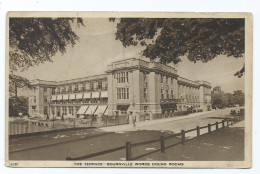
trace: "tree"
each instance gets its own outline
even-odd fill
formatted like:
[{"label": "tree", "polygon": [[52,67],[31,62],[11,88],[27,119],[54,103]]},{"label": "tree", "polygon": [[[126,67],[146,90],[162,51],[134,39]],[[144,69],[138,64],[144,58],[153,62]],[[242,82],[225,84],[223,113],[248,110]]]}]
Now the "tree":
[{"label": "tree", "polygon": [[28,98],[23,96],[18,96],[20,97],[10,97],[9,100],[9,116],[18,116],[19,113],[27,114],[28,110]]},{"label": "tree", "polygon": [[211,95],[212,97],[212,104],[213,108],[222,108],[236,105],[237,104],[241,106],[242,105],[244,105],[245,101],[245,95],[243,91],[241,90],[237,90],[232,93],[226,93],[220,90],[221,91],[212,91]]},{"label": "tree", "polygon": [[12,95],[13,93],[16,98],[18,94],[18,88],[29,89],[31,88],[31,85],[28,79],[24,78],[23,77],[12,74],[10,74],[9,77],[9,90]]},{"label": "tree", "polygon": [[75,45],[79,38],[75,32],[74,32],[71,24],[76,22],[77,26],[84,26],[82,18],[9,18],[9,66],[10,72],[9,79],[10,89],[9,91],[17,96],[17,88],[29,88],[30,86],[28,80],[15,74],[15,72],[27,70],[30,67],[38,65],[47,61],[52,61],[52,57],[58,52],[64,54],[68,45]]},{"label": "tree", "polygon": [[[242,57],[245,51],[245,23],[244,19],[205,18],[119,18],[117,25],[117,30],[115,34],[115,38],[121,41],[124,47],[140,44],[146,48],[142,51],[142,55],[151,59],[152,60],[159,59],[161,63],[172,63],[176,64],[181,61],[181,56],[186,56],[191,61],[195,63],[198,61],[207,62],[213,59],[219,55],[225,55],[229,57],[232,56],[236,58]],[[236,76],[241,77],[244,73],[244,66],[240,71],[235,74]],[[110,21],[115,21],[115,19],[111,17]]]},{"label": "tree", "polygon": [[233,92],[233,96],[234,102],[235,104],[244,105],[245,103],[245,95],[243,91],[241,90],[237,90]]}]

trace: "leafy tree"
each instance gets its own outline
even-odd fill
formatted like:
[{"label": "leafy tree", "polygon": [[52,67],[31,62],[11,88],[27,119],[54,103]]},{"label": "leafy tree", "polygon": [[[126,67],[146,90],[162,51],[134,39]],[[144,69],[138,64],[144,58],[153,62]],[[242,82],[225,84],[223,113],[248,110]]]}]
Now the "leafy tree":
[{"label": "leafy tree", "polygon": [[226,93],[222,91],[213,91],[211,95],[212,97],[212,104],[213,108],[222,108],[237,105],[235,104],[244,105],[245,101],[245,95],[243,91],[241,90],[236,90],[238,91],[234,91],[232,95],[232,93]]},{"label": "leafy tree", "polygon": [[23,77],[12,74],[10,74],[9,77],[9,91],[12,95],[13,93],[16,98],[18,93],[18,88],[28,89],[31,88],[31,85],[28,79],[24,78]]},{"label": "leafy tree", "polygon": [[241,90],[237,90],[233,92],[233,99],[235,104],[244,105],[245,101],[245,95],[243,91]]},{"label": "leafy tree", "polygon": [[9,100],[9,116],[18,116],[19,113],[27,114],[28,110],[28,98],[23,96],[16,97],[14,96],[15,97],[10,97]]},{"label": "leafy tree", "polygon": [[[203,18],[121,18],[117,20],[117,31],[115,34],[115,38],[121,41],[124,47],[140,44],[145,47],[144,51],[142,52],[143,56],[150,58],[151,60],[158,59],[163,63],[168,63],[172,62],[176,64],[181,61],[181,56],[186,56],[191,61],[195,63],[198,61],[206,62],[211,60],[220,55],[232,56],[236,58],[242,57],[245,51],[245,23],[244,19]],[[234,75],[241,77],[244,73],[245,69],[243,68]],[[117,19],[111,18],[110,21],[114,21]]]},{"label": "leafy tree", "polygon": [[27,70],[30,67],[38,65],[47,61],[52,61],[52,57],[58,52],[64,54],[68,45],[75,45],[79,38],[73,30],[72,23],[75,23],[79,26],[84,26],[82,18],[9,18],[9,66],[10,70],[9,81],[10,86],[9,91],[17,96],[17,88],[29,88],[30,86],[28,80],[17,75],[16,76],[14,72]]}]

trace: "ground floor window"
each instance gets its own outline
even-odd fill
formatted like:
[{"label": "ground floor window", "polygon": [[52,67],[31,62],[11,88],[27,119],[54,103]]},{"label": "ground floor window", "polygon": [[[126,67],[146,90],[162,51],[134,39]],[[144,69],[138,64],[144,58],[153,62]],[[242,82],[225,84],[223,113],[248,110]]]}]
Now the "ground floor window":
[{"label": "ground floor window", "polygon": [[48,113],[48,108],[46,107],[44,107],[44,115],[47,115]]},{"label": "ground floor window", "polygon": [[69,106],[69,114],[73,114],[73,106]]},{"label": "ground floor window", "polygon": [[63,115],[67,115],[67,107],[63,106],[65,107],[62,107]]}]

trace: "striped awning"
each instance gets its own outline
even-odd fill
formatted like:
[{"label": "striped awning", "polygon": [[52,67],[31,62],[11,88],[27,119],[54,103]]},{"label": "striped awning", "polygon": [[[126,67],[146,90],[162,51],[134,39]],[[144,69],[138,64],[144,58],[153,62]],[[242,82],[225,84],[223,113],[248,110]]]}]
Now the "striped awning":
[{"label": "striped awning", "polygon": [[68,100],[69,99],[69,95],[63,95],[63,100]]},{"label": "striped awning", "polygon": [[84,93],[84,94],[83,98],[86,99],[92,98],[91,97],[91,93]]},{"label": "striped awning", "polygon": [[104,114],[104,115],[108,116],[108,108],[107,108]]},{"label": "striped awning", "polygon": [[62,95],[58,95],[57,98],[57,100],[62,100]]},{"label": "striped awning", "polygon": [[101,91],[100,98],[107,98],[108,96],[108,95],[107,91],[103,91],[102,93]]},{"label": "striped awning", "polygon": [[104,105],[105,106],[98,106],[97,110],[96,110],[95,114],[104,114],[107,109],[108,106]]},{"label": "striped awning", "polygon": [[89,106],[81,106],[77,113],[78,114],[82,115],[83,114],[85,113]]},{"label": "striped awning", "polygon": [[69,97],[70,100],[75,99],[76,99],[75,96],[75,94],[70,94]]},{"label": "striped awning", "polygon": [[99,98],[100,96],[100,92],[93,92],[92,94],[92,98]]},{"label": "striped awning", "polygon": [[90,115],[96,114],[95,113],[95,112],[97,108],[97,106],[95,105],[90,105],[86,112],[84,113]]},{"label": "striped awning", "polygon": [[76,99],[82,99],[83,94],[81,93],[77,94],[76,95]]},{"label": "striped awning", "polygon": [[51,98],[52,101],[54,101],[58,98],[57,97],[56,95],[52,95]]}]

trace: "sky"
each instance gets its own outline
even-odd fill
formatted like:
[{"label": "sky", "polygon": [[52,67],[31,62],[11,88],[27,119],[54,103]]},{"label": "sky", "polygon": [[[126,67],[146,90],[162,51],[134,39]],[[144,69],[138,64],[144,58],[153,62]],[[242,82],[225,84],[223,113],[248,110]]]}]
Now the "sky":
[{"label": "sky", "polygon": [[[136,58],[140,58],[148,61],[150,60],[141,56],[141,51],[145,48],[141,46],[134,46],[123,48],[121,42],[115,39],[116,23],[110,22],[105,18],[89,19],[84,19],[85,27],[75,28],[75,32],[80,37],[80,41],[73,47],[69,45],[66,52],[64,55],[57,53],[53,58],[53,62],[46,62],[37,66],[29,68],[27,71],[17,73],[27,78],[30,80],[37,79],[53,81],[59,81],[72,79],[105,73],[107,66],[112,62],[118,60],[135,57]],[[210,82],[213,88],[215,86],[220,85],[223,91],[228,92],[232,92],[235,90],[244,90],[244,77],[240,78],[235,77],[234,73],[242,68],[244,62],[244,58],[239,58],[227,57],[222,54],[211,61],[204,63],[200,62],[194,63],[189,61],[186,57],[182,57],[182,61],[177,65],[171,65],[176,67],[178,75],[191,80],[204,80]]]}]

